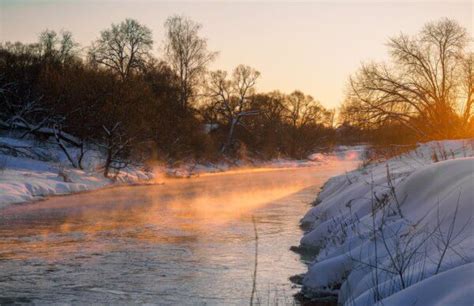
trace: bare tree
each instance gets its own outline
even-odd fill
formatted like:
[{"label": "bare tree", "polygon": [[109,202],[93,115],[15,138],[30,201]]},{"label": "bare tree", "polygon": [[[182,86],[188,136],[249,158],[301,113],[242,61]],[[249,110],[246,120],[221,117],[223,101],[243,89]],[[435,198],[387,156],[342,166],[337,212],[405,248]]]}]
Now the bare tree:
[{"label": "bare tree", "polygon": [[104,176],[110,178],[111,170],[115,170],[115,176],[124,168],[128,166],[129,162],[122,157],[125,155],[127,149],[129,149],[132,138],[126,136],[126,134],[123,130],[121,122],[117,122],[109,128],[104,125],[102,126],[104,133],[103,141],[101,145],[100,145],[104,150],[106,154],[106,158],[104,166]]},{"label": "bare tree", "polygon": [[127,19],[119,24],[112,24],[111,28],[101,32],[100,37],[92,45],[89,51],[89,58],[92,63],[104,66],[118,74],[122,80],[126,80],[134,70],[143,68],[153,44],[152,33],[149,28],[132,19]]},{"label": "bare tree", "polygon": [[371,124],[380,125],[391,120],[399,121],[420,135],[449,136],[453,130],[453,126],[459,123],[459,117],[456,111],[463,88],[458,77],[461,73],[465,56],[464,51],[467,45],[468,37],[466,30],[454,21],[447,19],[436,22],[426,24],[418,35],[412,36],[402,34],[389,40],[388,45],[393,65],[372,63],[363,65],[359,71],[350,81],[350,98],[359,100],[362,111],[367,114],[367,118]]},{"label": "bare tree", "polygon": [[284,116],[286,110],[285,105],[286,95],[278,91],[274,91],[267,94],[261,94],[262,100],[264,100],[259,102],[257,98],[255,102],[260,104],[255,106],[261,110],[261,115],[268,121],[274,121],[274,122],[282,120]]},{"label": "bare tree", "polygon": [[207,46],[207,39],[200,37],[199,33],[201,25],[186,17],[174,15],[165,21],[166,35],[164,50],[165,59],[178,76],[179,80],[180,94],[180,103],[183,108],[188,107],[191,100],[196,93],[196,88],[200,79],[205,71],[208,64],[214,60],[218,53],[208,51]]},{"label": "bare tree", "polygon": [[284,101],[284,119],[288,126],[287,128],[290,137],[287,140],[289,154],[298,158],[303,158],[307,153],[315,148],[322,140],[326,136],[321,132],[325,126],[330,126],[331,123],[332,113],[324,108],[321,104],[312,97],[299,91],[295,91],[287,96]]},{"label": "bare tree", "polygon": [[339,123],[342,124],[346,123],[352,126],[356,126],[362,128],[367,128],[368,123],[370,122],[368,114],[364,111],[362,103],[360,100],[352,97],[349,97],[344,100],[339,109]]},{"label": "bare tree", "polygon": [[43,56],[49,56],[55,51],[58,40],[57,33],[54,31],[49,30],[45,30],[40,34],[39,39],[39,45]]},{"label": "bare tree", "polygon": [[331,116],[331,113],[325,110],[320,103],[316,101],[312,96],[306,95],[300,91],[295,91],[289,95],[286,100],[285,107],[287,114],[288,121],[289,121],[293,128],[298,128],[306,126],[309,124],[320,123],[327,119],[329,120]]},{"label": "bare tree", "polygon": [[42,58],[51,61],[56,61],[62,63],[64,63],[73,58],[77,55],[78,51],[77,52],[78,43],[75,42],[72,36],[72,33],[68,31],[61,31],[58,35],[58,33],[52,30],[45,30],[40,34],[38,44],[40,54]]},{"label": "bare tree", "polygon": [[210,97],[212,105],[227,122],[229,129],[227,139],[222,148],[223,153],[233,146],[235,129],[237,125],[242,125],[242,118],[258,114],[257,110],[252,109],[251,96],[254,96],[256,82],[260,75],[260,73],[249,66],[239,65],[234,70],[232,74],[232,78],[228,79],[227,71],[220,71],[211,72],[208,88],[208,96]]}]

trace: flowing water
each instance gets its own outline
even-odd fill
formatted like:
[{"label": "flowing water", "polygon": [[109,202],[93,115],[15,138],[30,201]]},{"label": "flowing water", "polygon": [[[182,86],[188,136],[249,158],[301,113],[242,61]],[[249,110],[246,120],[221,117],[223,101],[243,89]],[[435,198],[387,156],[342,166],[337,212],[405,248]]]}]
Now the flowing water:
[{"label": "flowing water", "polygon": [[[329,177],[354,167],[356,162],[334,161],[315,167],[280,169],[258,169],[201,176],[196,178],[169,180],[160,185],[110,188],[101,191],[54,198],[34,203],[10,206],[0,211],[0,304],[12,302],[17,303],[140,304],[144,303],[165,304],[248,305],[252,296],[255,303],[266,304],[294,304],[293,294],[299,290],[287,279],[293,275],[305,272],[307,268],[299,256],[288,249],[293,245],[298,245],[302,232],[297,225],[322,185]],[[255,233],[255,224],[258,236],[257,257]]]}]

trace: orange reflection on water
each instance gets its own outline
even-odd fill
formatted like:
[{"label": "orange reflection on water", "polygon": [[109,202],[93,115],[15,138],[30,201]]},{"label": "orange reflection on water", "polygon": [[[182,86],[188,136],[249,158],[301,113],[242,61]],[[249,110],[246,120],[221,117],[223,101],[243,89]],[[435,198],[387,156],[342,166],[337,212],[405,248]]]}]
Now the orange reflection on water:
[{"label": "orange reflection on water", "polygon": [[[319,170],[313,167],[304,169],[251,169],[230,173],[208,175],[192,179],[168,180],[162,185],[114,188],[91,193],[87,193],[66,197],[56,197],[46,201],[9,208],[3,211],[0,217],[0,234],[5,233],[0,241],[0,259],[22,259],[34,256],[53,261],[65,256],[83,256],[85,252],[101,253],[110,251],[130,242],[161,243],[174,243],[194,241],[206,236],[208,231],[216,231],[216,227],[223,227],[230,221],[249,218],[254,210],[312,185],[319,179],[313,176]],[[12,223],[2,225],[2,217]],[[8,227],[14,227],[15,231],[9,231]]]}]

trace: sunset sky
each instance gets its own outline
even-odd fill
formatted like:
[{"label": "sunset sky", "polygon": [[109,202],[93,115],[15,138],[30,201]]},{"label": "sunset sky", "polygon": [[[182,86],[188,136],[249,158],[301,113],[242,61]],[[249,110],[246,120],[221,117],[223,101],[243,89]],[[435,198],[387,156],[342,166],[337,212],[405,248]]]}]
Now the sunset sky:
[{"label": "sunset sky", "polygon": [[255,67],[263,74],[257,88],[262,91],[277,89],[287,92],[298,89],[312,95],[326,106],[335,107],[342,101],[348,76],[355,71],[362,61],[386,59],[387,55],[385,44],[387,38],[400,32],[415,33],[427,22],[443,17],[453,18],[468,29],[472,35],[473,25],[473,5],[471,1],[463,2],[446,1],[442,2],[384,1],[371,2],[353,1],[316,2],[274,1],[257,2],[251,1],[226,1],[204,2],[200,1],[172,2],[144,0],[132,1],[88,1],[84,0],[58,1],[28,1],[0,0],[0,41],[33,42],[43,29],[59,30],[64,29],[72,31],[76,39],[84,47],[97,37],[101,30],[128,17],[135,18],[152,29],[155,41],[154,51],[158,54],[163,38],[163,24],[167,16],[174,14],[186,15],[203,24],[202,34],[208,38],[210,50],[220,51],[218,59],[213,63],[212,68],[229,70],[241,63]]}]

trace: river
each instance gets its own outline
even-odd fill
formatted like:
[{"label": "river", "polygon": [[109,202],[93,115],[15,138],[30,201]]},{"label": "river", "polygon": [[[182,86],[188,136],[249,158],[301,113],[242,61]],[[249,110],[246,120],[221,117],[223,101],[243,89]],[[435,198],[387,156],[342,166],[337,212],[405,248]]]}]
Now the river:
[{"label": "river", "polygon": [[[338,160],[312,167],[277,169],[256,169],[201,176],[197,178],[168,180],[163,184],[112,188],[69,196],[53,197],[44,201],[10,206],[0,211],[0,304],[9,302],[47,304],[51,303],[106,304],[151,304],[248,305],[251,298],[257,304],[294,304],[293,295],[299,290],[287,278],[307,270],[306,263],[288,248],[299,244],[302,233],[297,225],[324,182],[330,177],[353,168],[356,162]],[[258,235],[257,257],[256,250],[255,227]]]}]

